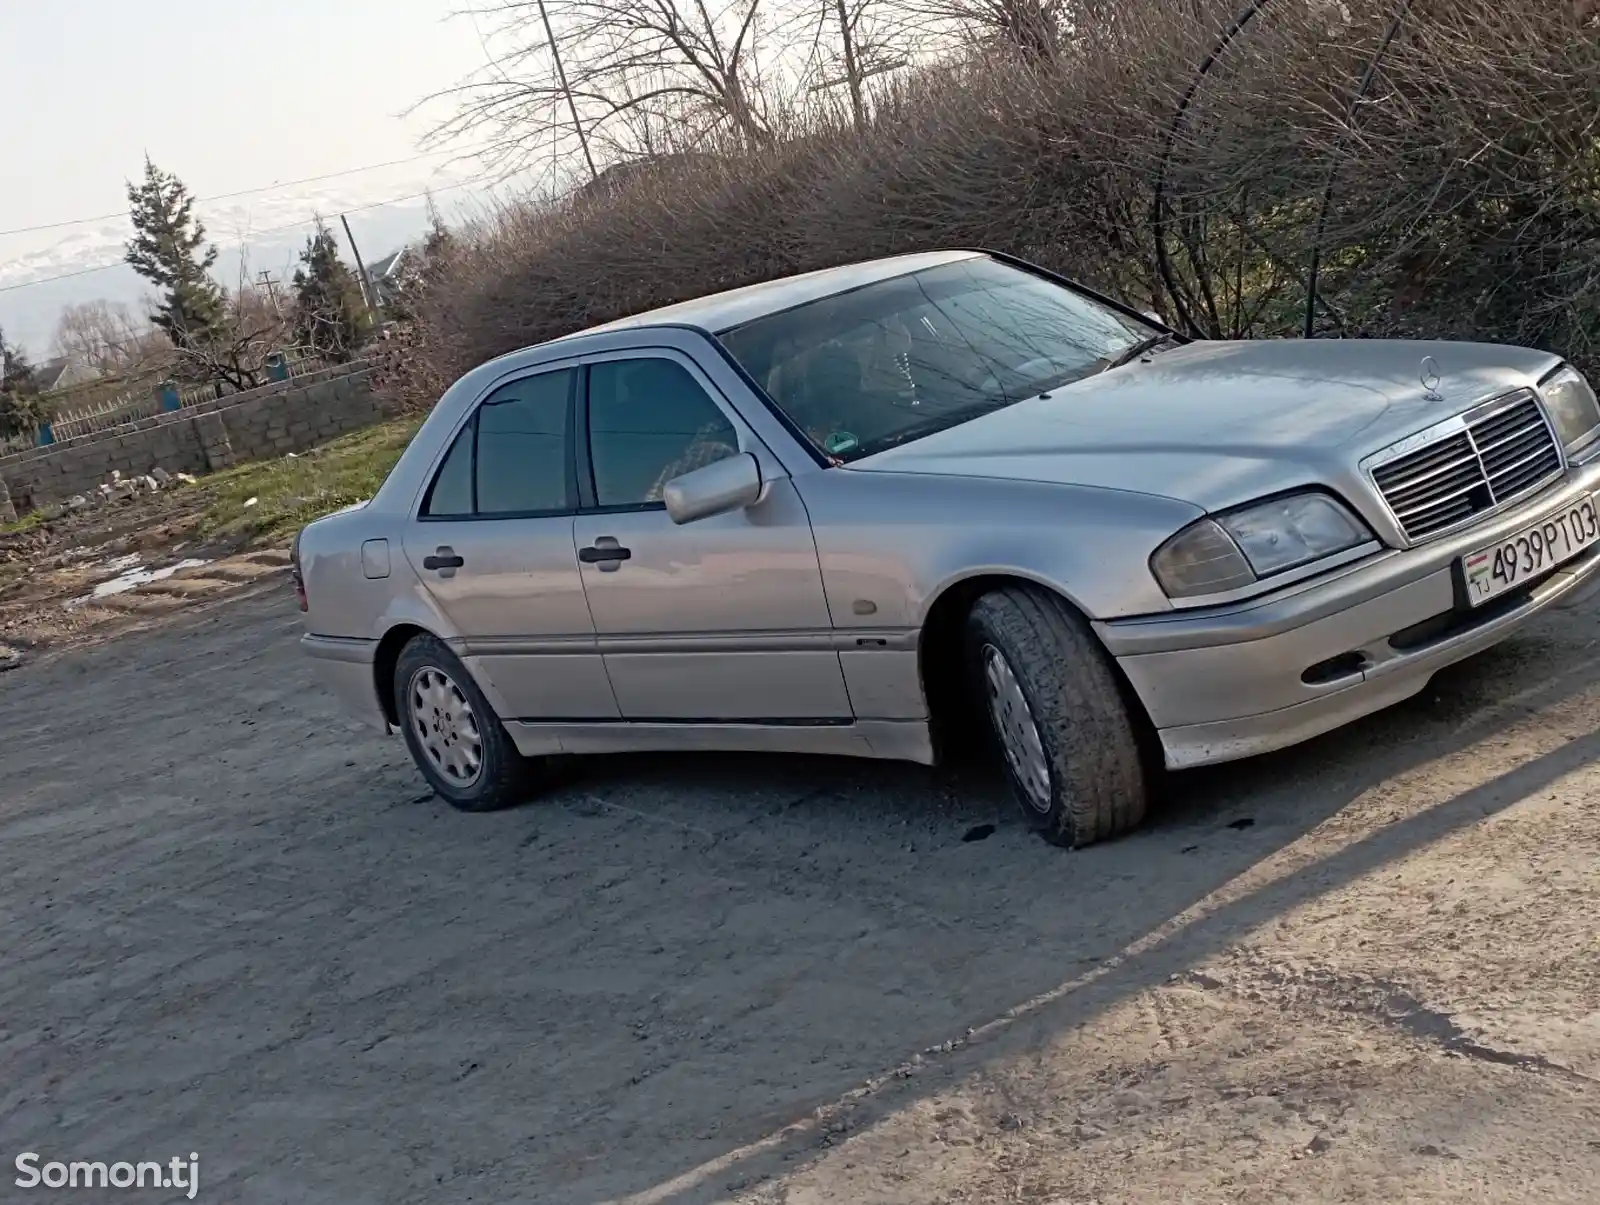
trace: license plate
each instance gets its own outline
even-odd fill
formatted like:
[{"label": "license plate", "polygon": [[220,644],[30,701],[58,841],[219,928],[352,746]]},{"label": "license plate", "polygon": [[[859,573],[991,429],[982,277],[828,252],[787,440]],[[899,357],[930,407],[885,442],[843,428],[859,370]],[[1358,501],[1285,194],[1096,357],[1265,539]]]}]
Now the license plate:
[{"label": "license plate", "polygon": [[1600,526],[1593,497],[1588,497],[1510,536],[1500,543],[1461,558],[1469,605],[1478,606],[1574,557],[1591,546],[1600,543]]}]

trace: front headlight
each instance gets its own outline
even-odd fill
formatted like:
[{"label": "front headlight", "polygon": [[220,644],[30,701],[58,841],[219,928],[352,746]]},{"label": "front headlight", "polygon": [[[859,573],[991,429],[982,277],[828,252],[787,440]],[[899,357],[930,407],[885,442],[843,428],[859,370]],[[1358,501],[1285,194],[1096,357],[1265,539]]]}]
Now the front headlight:
[{"label": "front headlight", "polygon": [[1265,578],[1359,546],[1374,538],[1366,525],[1337,500],[1324,493],[1302,493],[1258,503],[1195,522],[1162,545],[1151,558],[1151,570],[1170,598],[1194,597],[1236,590]]},{"label": "front headlight", "polygon": [[1600,433],[1600,401],[1586,379],[1575,369],[1566,365],[1540,387],[1547,411],[1557,434],[1564,446],[1570,451],[1592,442]]}]

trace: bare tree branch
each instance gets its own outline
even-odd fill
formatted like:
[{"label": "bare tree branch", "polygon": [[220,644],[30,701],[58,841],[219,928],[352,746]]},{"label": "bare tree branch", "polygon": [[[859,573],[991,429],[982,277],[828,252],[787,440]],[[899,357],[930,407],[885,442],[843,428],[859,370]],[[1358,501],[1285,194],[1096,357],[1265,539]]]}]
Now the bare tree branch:
[{"label": "bare tree branch", "polygon": [[491,61],[474,77],[421,103],[448,101],[455,111],[435,125],[426,141],[437,146],[466,135],[491,140],[485,153],[492,168],[523,167],[553,149],[571,148],[578,131],[617,159],[640,153],[637,113],[646,125],[662,121],[705,133],[730,133],[745,145],[764,145],[774,137],[773,114],[756,81],[763,67],[764,0],[545,0],[543,7],[528,0],[487,0],[468,11],[493,25],[484,42]]}]

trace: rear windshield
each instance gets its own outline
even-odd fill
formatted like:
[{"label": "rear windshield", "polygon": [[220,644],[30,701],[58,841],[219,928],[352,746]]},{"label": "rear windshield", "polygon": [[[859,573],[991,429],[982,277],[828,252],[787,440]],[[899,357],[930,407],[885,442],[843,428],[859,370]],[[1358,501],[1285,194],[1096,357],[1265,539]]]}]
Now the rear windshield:
[{"label": "rear windshield", "polygon": [[822,454],[844,463],[948,427],[1100,371],[1156,329],[1066,287],[992,259],[980,257],[897,277],[755,320],[721,335],[723,345]]}]

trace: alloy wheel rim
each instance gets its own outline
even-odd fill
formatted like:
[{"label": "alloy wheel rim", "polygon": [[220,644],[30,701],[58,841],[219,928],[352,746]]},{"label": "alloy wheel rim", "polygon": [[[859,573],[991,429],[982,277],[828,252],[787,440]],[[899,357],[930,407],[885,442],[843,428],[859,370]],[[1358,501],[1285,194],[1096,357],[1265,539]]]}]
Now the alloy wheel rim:
[{"label": "alloy wheel rim", "polygon": [[429,666],[418,670],[411,678],[408,694],[411,722],[420,746],[437,772],[455,787],[471,787],[483,773],[483,741],[477,718],[470,701],[449,674],[435,667]]},{"label": "alloy wheel rim", "polygon": [[987,700],[992,722],[1004,755],[1030,807],[1041,814],[1048,813],[1052,804],[1051,775],[1041,736],[1026,697],[1016,676],[1004,654],[994,645],[986,643],[981,650]]}]

